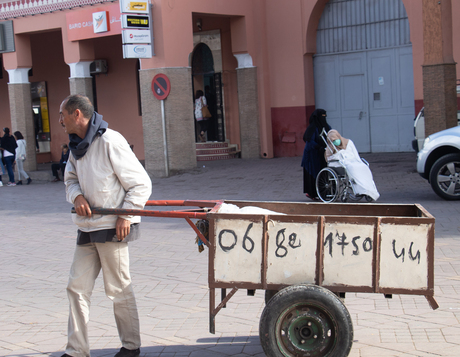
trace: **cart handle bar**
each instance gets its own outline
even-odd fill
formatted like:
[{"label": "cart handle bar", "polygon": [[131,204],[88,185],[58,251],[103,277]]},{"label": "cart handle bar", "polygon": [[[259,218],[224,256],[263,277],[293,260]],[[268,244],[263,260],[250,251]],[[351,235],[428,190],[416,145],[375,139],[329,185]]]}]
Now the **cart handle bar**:
[{"label": "cart handle bar", "polygon": [[[200,207],[201,210],[165,211],[140,210],[136,209],[100,208],[91,208],[92,213],[103,215],[123,215],[146,216],[180,218],[190,218],[207,219],[207,213],[202,208],[212,208],[223,201],[218,200],[213,201],[209,200],[148,200],[145,206],[191,206]],[[70,213],[76,213],[74,206]]]},{"label": "cart handle bar", "polygon": [[[158,211],[148,210],[126,209],[97,208],[91,208],[92,214],[109,215],[122,215],[145,216],[161,217],[180,218],[190,218],[207,219],[207,213],[202,211]],[[71,213],[76,213],[75,208],[72,208]]]},{"label": "cart handle bar", "polygon": [[150,200],[144,205],[147,206],[194,206],[203,208],[204,207],[213,207],[217,204],[223,202],[219,200]]}]

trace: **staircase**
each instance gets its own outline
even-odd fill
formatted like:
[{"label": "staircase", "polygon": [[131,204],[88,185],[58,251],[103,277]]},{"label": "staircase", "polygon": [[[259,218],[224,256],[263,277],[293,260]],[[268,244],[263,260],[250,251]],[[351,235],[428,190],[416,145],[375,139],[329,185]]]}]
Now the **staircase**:
[{"label": "staircase", "polygon": [[229,144],[226,142],[205,142],[201,143],[196,143],[196,151],[197,161],[205,161],[224,160],[231,159],[239,157],[240,152],[235,144]]}]

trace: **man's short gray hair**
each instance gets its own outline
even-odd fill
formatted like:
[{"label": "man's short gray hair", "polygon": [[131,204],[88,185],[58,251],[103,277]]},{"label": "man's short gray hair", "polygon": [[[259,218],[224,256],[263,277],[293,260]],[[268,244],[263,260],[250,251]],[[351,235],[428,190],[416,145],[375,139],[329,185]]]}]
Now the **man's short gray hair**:
[{"label": "man's short gray hair", "polygon": [[64,109],[70,114],[74,113],[76,109],[79,109],[82,113],[85,119],[91,119],[94,112],[94,108],[89,98],[83,95],[77,94],[75,95],[70,95],[64,100],[65,102]]}]

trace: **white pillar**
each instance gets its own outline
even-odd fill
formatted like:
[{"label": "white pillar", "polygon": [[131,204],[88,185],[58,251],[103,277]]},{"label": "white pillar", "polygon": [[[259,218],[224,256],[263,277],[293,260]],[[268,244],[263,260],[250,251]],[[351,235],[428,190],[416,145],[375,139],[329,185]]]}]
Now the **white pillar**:
[{"label": "white pillar", "polygon": [[87,96],[91,101],[94,104],[93,90],[92,85],[92,77],[90,73],[90,65],[93,61],[84,61],[68,64],[70,68],[70,76],[69,80],[70,90],[70,94],[81,94]]},{"label": "white pillar", "polygon": [[89,61],[84,61],[80,62],[77,62],[68,64],[70,68],[70,78],[91,78],[90,69],[90,64],[93,62]]},{"label": "white pillar", "polygon": [[11,69],[7,70],[9,77],[9,84],[24,84],[29,83],[28,73],[31,68],[18,68],[16,69]]}]

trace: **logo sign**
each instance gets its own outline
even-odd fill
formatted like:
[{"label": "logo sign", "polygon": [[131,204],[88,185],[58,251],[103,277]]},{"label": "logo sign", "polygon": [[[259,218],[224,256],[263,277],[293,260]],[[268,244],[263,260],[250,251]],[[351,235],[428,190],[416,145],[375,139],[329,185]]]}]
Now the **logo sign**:
[{"label": "logo sign", "polygon": [[123,45],[123,58],[151,58],[152,56],[152,46],[150,45],[144,45],[127,44]]},{"label": "logo sign", "polygon": [[122,14],[122,28],[128,29],[131,28],[149,28],[150,25],[149,16],[145,16],[129,15]]},{"label": "logo sign", "polygon": [[[120,8],[118,4],[111,4],[111,5],[88,7],[90,8],[79,10],[74,10],[66,14],[67,36],[68,41],[77,41],[81,40],[101,37],[121,34],[121,25]],[[107,30],[104,32],[95,32],[95,27],[94,23],[96,22],[93,18],[93,14],[103,12],[105,12],[107,21]]]},{"label": "logo sign", "polygon": [[151,31],[149,30],[139,30],[135,29],[133,30],[127,29],[129,30],[123,30],[122,35],[123,44],[127,44],[132,43],[132,44],[139,43],[150,44],[151,42]]},{"label": "logo sign", "polygon": [[159,100],[163,100],[168,96],[170,92],[171,86],[169,79],[166,75],[162,74],[158,74],[153,78],[152,83],[152,91],[155,97]]},{"label": "logo sign", "polygon": [[148,14],[149,12],[149,7],[148,0],[132,1],[134,0],[120,0],[120,9],[121,13],[131,13],[144,14]]},{"label": "logo sign", "polygon": [[99,11],[101,12],[96,12],[92,14],[93,22],[93,29],[94,33],[98,33],[107,32],[109,29],[108,23],[107,19],[108,15],[107,11]]}]

